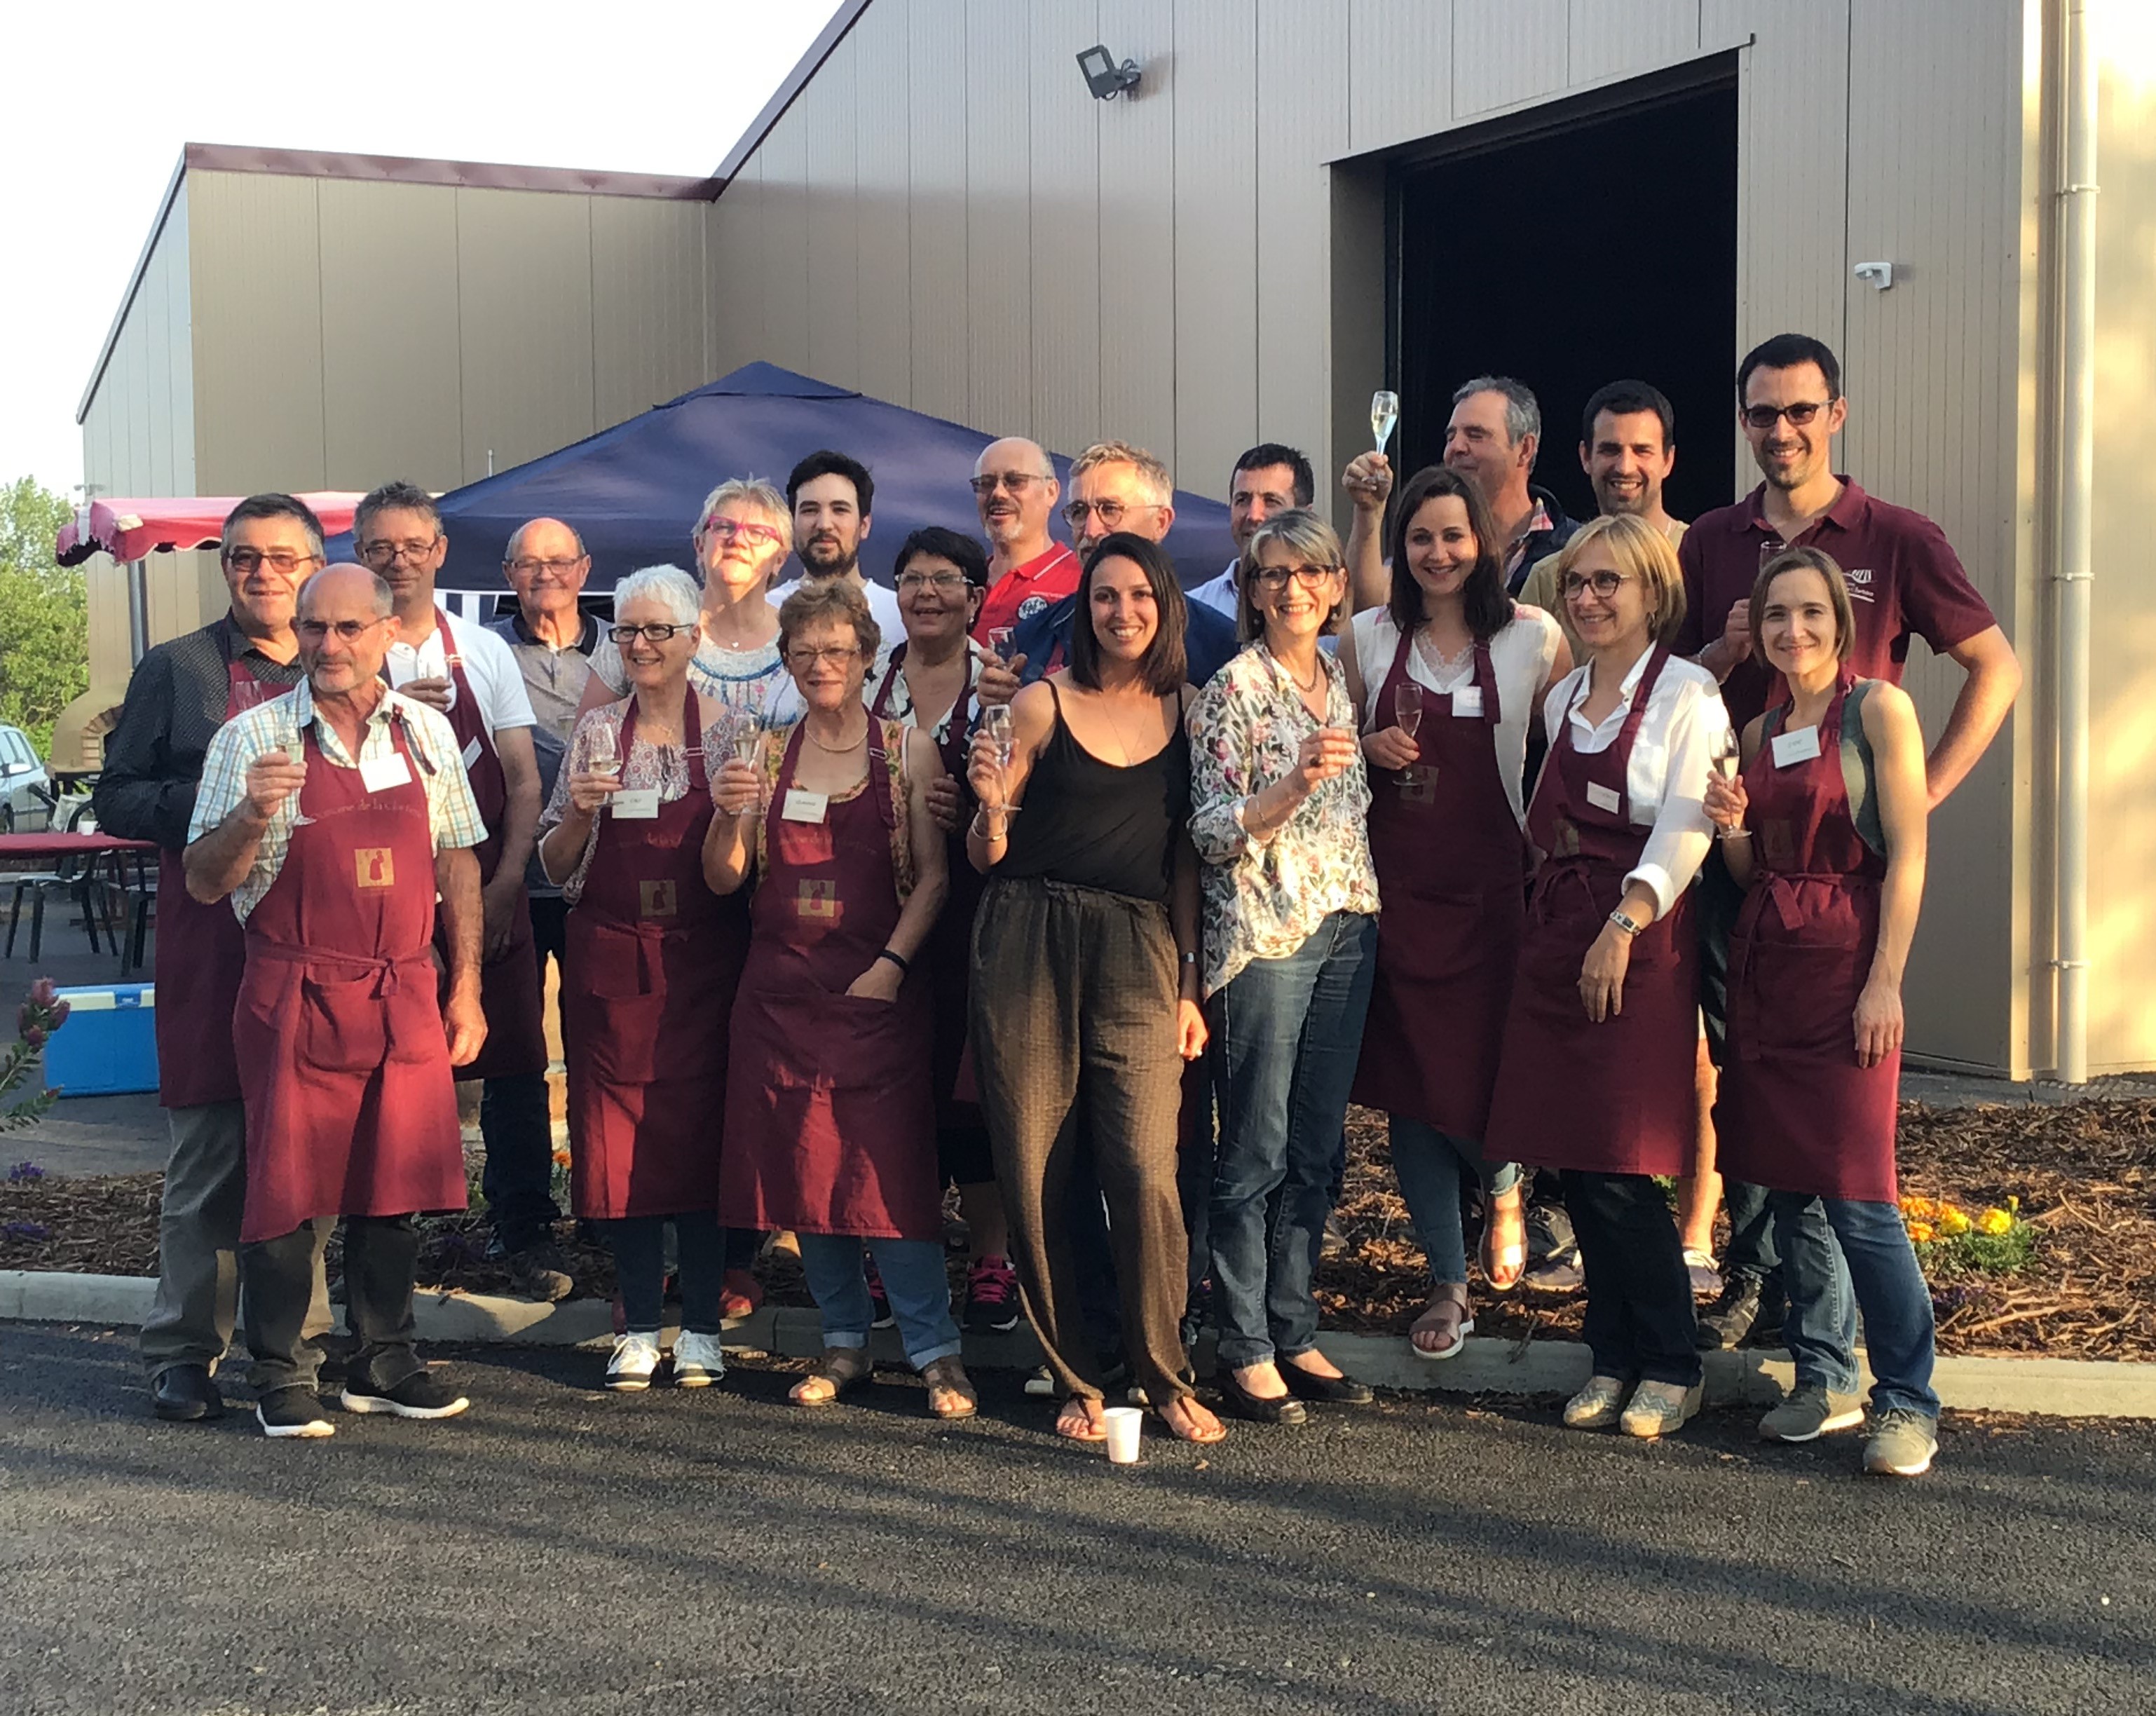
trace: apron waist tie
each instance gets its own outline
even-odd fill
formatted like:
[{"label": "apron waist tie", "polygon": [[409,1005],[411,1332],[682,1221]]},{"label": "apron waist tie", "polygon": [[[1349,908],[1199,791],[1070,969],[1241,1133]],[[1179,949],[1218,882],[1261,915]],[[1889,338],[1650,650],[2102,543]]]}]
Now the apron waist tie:
[{"label": "apron waist tie", "polygon": [[373,974],[377,979],[372,999],[385,999],[399,993],[401,967],[422,963],[429,967],[428,988],[434,985],[432,948],[423,948],[407,954],[388,956],[361,956],[343,950],[284,942],[259,936],[249,938],[249,956],[297,964],[320,964],[341,968],[355,975]]}]

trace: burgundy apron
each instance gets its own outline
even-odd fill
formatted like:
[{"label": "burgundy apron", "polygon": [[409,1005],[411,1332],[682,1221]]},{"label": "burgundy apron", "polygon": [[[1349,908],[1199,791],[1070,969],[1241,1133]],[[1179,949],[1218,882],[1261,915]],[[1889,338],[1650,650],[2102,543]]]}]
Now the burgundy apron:
[{"label": "burgundy apron", "polygon": [[[1458,716],[1451,696],[1424,691],[1424,712],[1415,737],[1423,758],[1414,768],[1373,777],[1367,830],[1381,902],[1374,984],[1352,1096],[1357,1103],[1424,1122],[1459,1139],[1480,1140],[1485,1134],[1524,922],[1525,845],[1499,766],[1495,737],[1502,709],[1489,647],[1476,643],[1473,681],[1481,691],[1481,715]],[[1379,695],[1374,732],[1397,726],[1394,690],[1408,681],[1413,632],[1404,633]]]},{"label": "burgundy apron", "polygon": [[246,1189],[241,1237],[245,1242],[277,1238],[314,1218],[346,1215],[390,1215],[465,1207],[466,1198],[459,1123],[430,945],[434,917],[435,859],[420,760],[396,719],[392,740],[410,776],[404,784],[370,793],[359,770],[331,764],[310,727],[302,746],[306,773],[297,809],[312,821],[294,827],[285,865],[245,923],[246,963],[232,1023],[246,1107]]},{"label": "burgundy apron", "polygon": [[1730,938],[1728,1041],[1716,1114],[1723,1172],[1760,1186],[1840,1199],[1892,1203],[1897,1200],[1895,1147],[1900,1051],[1867,1070],[1856,1062],[1852,1014],[1872,968],[1886,860],[1864,843],[1851,814],[1842,765],[1841,727],[1854,677],[1846,669],[1818,729],[1818,755],[1783,768],[1774,766],[1770,735],[1788,715],[1786,703],[1767,716],[1760,748],[1744,773],[1758,871]]},{"label": "burgundy apron", "polygon": [[732,1015],[720,1211],[727,1225],[875,1237],[937,1240],[942,1227],[930,1076],[932,984],[920,965],[906,978],[896,1004],[844,994],[886,944],[901,912],[890,844],[897,819],[882,722],[870,720],[868,784],[850,799],[829,803],[822,822],[788,821],[782,814],[807,727],[798,722],[787,744],[766,814],[765,866],[752,897],[752,938]]},{"label": "burgundy apron", "polygon": [[[966,852],[966,823],[946,838],[949,885],[945,902],[921,952],[928,968],[934,1008],[932,1056],[932,1073],[938,1128],[977,1128],[983,1124],[968,1057],[971,930],[988,879],[974,867]],[[968,727],[967,717],[973,695],[969,686],[950,713],[938,750],[946,773],[962,784],[965,782]],[[891,651],[890,669],[870,712],[874,719],[890,719],[891,686],[901,669],[908,645],[902,641]]]},{"label": "burgundy apron", "polygon": [[[230,1023],[246,960],[245,933],[228,899],[204,906],[187,891],[182,850],[164,850],[160,852],[154,973],[160,1004],[155,1010],[154,1029],[158,1059],[160,1104],[168,1109],[239,1101],[242,1092]],[[291,689],[258,680],[241,660],[228,662],[226,722]]]},{"label": "burgundy apron", "polygon": [[[460,1079],[480,1080],[545,1072],[551,1060],[545,1036],[542,987],[529,910],[521,904],[513,911],[509,941],[501,954],[481,966],[482,1006],[489,1029],[480,1056],[457,1072]],[[507,802],[506,775],[462,661],[447,615],[438,608],[435,617],[456,695],[447,717],[461,748],[475,804],[488,834],[476,851],[482,887],[492,879],[499,862]],[[447,946],[439,931],[435,940],[446,965]]]},{"label": "burgundy apron", "polygon": [[1625,893],[1625,876],[1640,863],[1650,830],[1630,820],[1629,761],[1645,710],[1670,654],[1658,645],[1634,691],[1630,711],[1613,745],[1591,756],[1576,749],[1568,713],[1539,779],[1527,820],[1527,835],[1545,855],[1534,878],[1485,1145],[1489,1159],[1608,1174],[1674,1174],[1687,1170],[1695,1139],[1698,986],[1697,938],[1689,888],[1666,915],[1633,937],[1620,1012],[1595,1025],[1586,1017],[1578,986],[1583,959]]},{"label": "burgundy apron", "polygon": [[[719,1193],[719,1117],[724,1113],[727,1023],[747,944],[747,911],[740,897],[716,897],[703,878],[702,845],[712,814],[698,695],[689,692],[683,717],[690,788],[650,820],[601,815],[596,848],[577,904],[567,913],[562,1003],[572,1148],[572,1213],[582,1220],[670,1215],[715,1209]],[[621,727],[618,755],[630,757],[638,710],[632,696]]]}]

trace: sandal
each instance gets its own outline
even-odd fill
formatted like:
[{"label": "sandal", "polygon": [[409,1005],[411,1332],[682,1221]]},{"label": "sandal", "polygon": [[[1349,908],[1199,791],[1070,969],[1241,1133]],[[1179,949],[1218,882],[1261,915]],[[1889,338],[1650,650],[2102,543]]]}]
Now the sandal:
[{"label": "sandal", "polygon": [[[1199,1445],[1210,1445],[1222,1441],[1227,1436],[1226,1427],[1214,1418],[1207,1426],[1189,1419],[1189,1409],[1197,1405],[1194,1395],[1186,1394],[1178,1395],[1156,1410],[1156,1415],[1176,1440]],[[1188,1428],[1168,1415],[1172,1409],[1184,1420]]]},{"label": "sandal", "polygon": [[1491,1203],[1482,1238],[1481,1264],[1486,1283],[1494,1293],[1507,1293],[1518,1285],[1526,1270],[1526,1242],[1523,1194],[1518,1188]]},{"label": "sandal", "polygon": [[844,1393],[869,1377],[874,1363],[865,1349],[827,1348],[816,1369],[790,1390],[788,1398],[800,1407],[821,1408],[835,1405]]},{"label": "sandal", "polygon": [[931,1362],[920,1373],[927,1387],[927,1407],[933,1416],[946,1421],[973,1417],[978,1410],[978,1396],[957,1355],[947,1355]]},{"label": "sandal", "polygon": [[1466,1337],[1473,1329],[1466,1287],[1461,1283],[1444,1283],[1435,1287],[1430,1305],[1413,1323],[1408,1333],[1411,1354],[1421,1360],[1437,1362],[1456,1357],[1464,1349]]},{"label": "sandal", "polygon": [[1100,1415],[1101,1403],[1097,1400],[1075,1394],[1065,1400],[1055,1422],[1055,1433],[1065,1439],[1089,1443],[1105,1441],[1106,1435],[1105,1422]]}]

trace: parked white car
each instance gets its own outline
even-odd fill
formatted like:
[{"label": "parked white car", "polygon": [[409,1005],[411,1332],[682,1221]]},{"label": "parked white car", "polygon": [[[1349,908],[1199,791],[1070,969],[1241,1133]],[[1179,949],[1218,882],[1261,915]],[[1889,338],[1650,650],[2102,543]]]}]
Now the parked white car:
[{"label": "parked white car", "polygon": [[27,735],[20,728],[0,724],[0,830],[40,831],[54,825],[57,794],[44,765]]}]

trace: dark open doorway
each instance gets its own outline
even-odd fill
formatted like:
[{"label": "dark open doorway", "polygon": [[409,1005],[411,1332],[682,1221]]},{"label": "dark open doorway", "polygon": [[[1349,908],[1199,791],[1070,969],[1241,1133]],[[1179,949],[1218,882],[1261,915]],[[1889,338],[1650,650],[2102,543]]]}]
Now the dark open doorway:
[{"label": "dark open doorway", "polygon": [[1686,520],[1730,501],[1736,491],[1732,386],[1736,346],[1738,110],[1734,69],[1675,90],[1644,82],[1618,111],[1601,91],[1595,111],[1546,110],[1525,135],[1519,119],[1445,138],[1442,153],[1396,163],[1390,176],[1393,359],[1403,411],[1395,465],[1404,474],[1440,458],[1452,390],[1477,373],[1511,374],[1536,391],[1546,427],[1534,482],[1553,491],[1575,518],[1593,516],[1594,502],[1576,455],[1582,408],[1597,387],[1631,376],[1658,385],[1674,404],[1680,453],[1664,496],[1670,512]]}]

